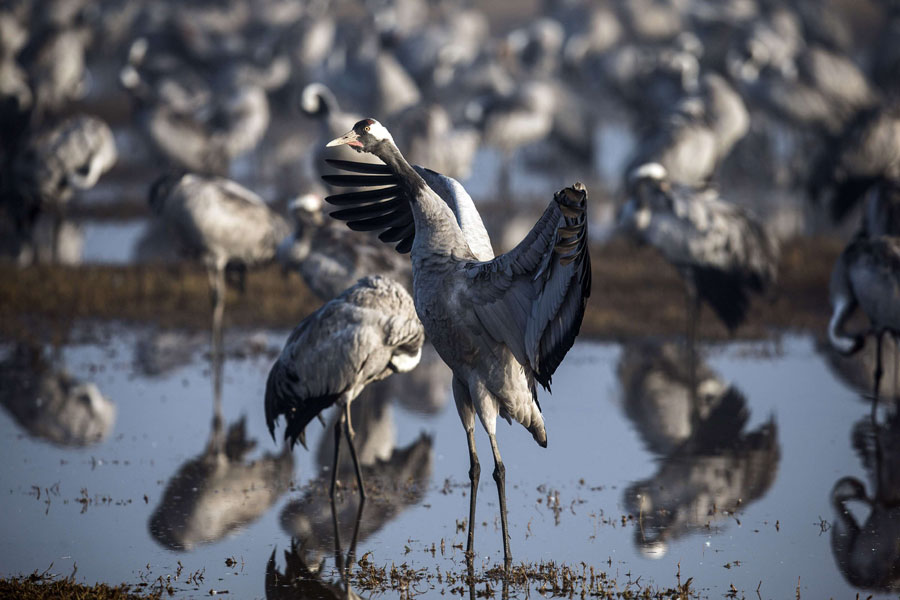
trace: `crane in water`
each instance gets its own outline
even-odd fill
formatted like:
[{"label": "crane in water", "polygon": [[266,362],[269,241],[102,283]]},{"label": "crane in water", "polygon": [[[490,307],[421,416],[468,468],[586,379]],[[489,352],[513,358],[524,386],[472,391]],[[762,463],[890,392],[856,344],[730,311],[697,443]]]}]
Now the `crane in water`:
[{"label": "crane in water", "polygon": [[249,267],[267,263],[274,258],[279,244],[289,233],[289,227],[284,219],[273,212],[259,196],[233,181],[221,177],[179,173],[162,175],[151,187],[149,201],[151,209],[174,237],[181,253],[202,259],[207,269],[213,313],[212,335],[214,353],[221,349],[223,319],[225,304],[225,269],[230,264]]},{"label": "crane in water", "polygon": [[505,487],[505,470],[495,436],[497,416],[522,424],[544,448],[547,438],[535,384],[549,389],[551,378],[572,345],[579,330],[590,291],[591,275],[587,241],[587,192],[581,182],[557,192],[540,219],[520,244],[508,253],[495,257],[482,221],[471,198],[457,181],[427,169],[410,165],[398,149],[388,129],[373,118],[358,121],[349,132],[327,144],[331,147],[345,145],[359,152],[372,154],[384,162],[384,166],[332,160],[332,165],[357,174],[324,175],[325,182],[336,186],[376,188],[327,197],[328,202],[343,207],[331,216],[347,221],[351,229],[381,231],[380,240],[397,243],[396,250],[411,253],[415,308],[430,342],[453,372],[452,390],[467,437],[470,460],[470,502],[467,555],[473,557],[475,504],[480,470],[474,436],[476,414],[489,435],[495,465],[493,475],[499,495],[505,567],[511,566]]},{"label": "crane in water", "polygon": [[748,292],[764,293],[776,280],[778,249],[776,242],[754,218],[739,207],[722,200],[714,188],[699,189],[673,184],[669,179],[667,169],[658,163],[646,163],[632,170],[628,179],[629,198],[621,210],[619,218],[620,229],[655,247],[681,274],[685,281],[688,298],[688,339],[692,346],[701,300],[706,301],[731,332],[745,320],[749,304]]},{"label": "crane in water", "polygon": [[288,206],[289,216],[293,222],[294,231],[281,242],[276,255],[285,273],[289,270],[297,270],[309,289],[324,301],[331,300],[364,276],[378,274],[391,278],[402,284],[406,289],[411,290],[411,271],[409,263],[390,249],[363,233],[351,231],[336,221],[328,219],[323,209],[323,200],[317,194],[305,194],[291,201]]},{"label": "crane in water", "polygon": [[305,426],[322,411],[336,403],[342,412],[334,427],[334,457],[331,479],[330,496],[334,498],[339,464],[341,433],[346,438],[354,464],[360,496],[364,500],[366,495],[350,417],[350,404],[368,384],[389,377],[392,373],[409,371],[418,364],[425,334],[408,292],[394,280],[379,275],[364,278],[303,320],[293,331],[268,376],[265,395],[265,412],[267,425],[274,440],[274,428],[279,417],[283,415],[286,421],[284,436],[292,447],[298,441],[306,448]]},{"label": "crane in water", "polygon": [[850,334],[844,331],[844,325],[858,306],[866,314],[870,322],[869,333],[874,334],[876,341],[876,362],[874,372],[872,416],[876,414],[880,382],[883,373],[882,356],[882,338],[887,333],[892,335],[896,343],[900,334],[900,238],[889,236],[868,237],[861,235],[852,241],[838,258],[832,272],[829,290],[830,299],[833,311],[828,330],[829,340],[835,349],[845,354],[853,354],[864,345],[864,333]]}]

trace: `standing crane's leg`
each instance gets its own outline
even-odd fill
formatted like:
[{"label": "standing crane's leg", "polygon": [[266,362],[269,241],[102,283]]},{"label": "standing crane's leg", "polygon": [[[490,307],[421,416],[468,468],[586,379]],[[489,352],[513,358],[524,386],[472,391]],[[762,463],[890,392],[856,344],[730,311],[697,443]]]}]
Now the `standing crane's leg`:
[{"label": "standing crane's leg", "polygon": [[221,352],[223,338],[222,331],[225,303],[225,264],[217,264],[209,271],[210,281],[211,301],[213,310],[212,321],[212,347],[213,352]]},{"label": "standing crane's leg", "polygon": [[697,392],[698,381],[697,372],[697,352],[696,347],[697,331],[700,308],[700,300],[699,295],[692,281],[688,278],[686,286],[686,301],[687,323],[686,342],[688,358],[688,377],[691,406],[691,435],[695,434],[699,428],[700,424],[699,400]]},{"label": "standing crane's leg", "polygon": [[467,436],[470,464],[469,474],[470,484],[470,501],[468,525],[468,537],[466,551],[467,560],[471,561],[474,556],[474,534],[477,491],[480,477],[480,465],[477,455],[474,436],[475,418],[475,411],[469,393],[467,385],[455,376],[452,381],[452,386],[455,403]]},{"label": "standing crane's leg", "polygon": [[361,502],[365,502],[366,494],[361,469],[353,440],[354,436],[352,429],[350,411],[350,403],[348,402],[344,405],[342,421],[344,422],[344,429],[354,466],[358,485]]},{"label": "standing crane's leg", "polygon": [[900,369],[900,347],[898,347],[898,335],[892,332],[891,334],[891,338],[893,342],[893,380],[890,394],[892,398],[898,398],[898,383],[900,383],[898,379],[898,369]]},{"label": "standing crane's leg", "polygon": [[60,208],[56,208],[53,212],[52,220],[51,241],[51,252],[50,263],[55,265],[60,263],[60,240],[63,222],[62,212]]},{"label": "standing crane's leg", "polygon": [[498,193],[503,203],[507,206],[512,206],[512,191],[511,178],[512,162],[514,155],[513,151],[504,150],[502,153],[498,182]]},{"label": "standing crane's leg", "polygon": [[871,415],[872,424],[876,427],[878,396],[879,396],[880,380],[883,375],[882,352],[882,348],[883,332],[879,330],[876,334],[876,364],[874,373],[873,392]]},{"label": "standing crane's leg", "polygon": [[340,446],[342,426],[345,418],[343,411],[335,423],[334,432],[334,457],[331,478],[330,497],[333,504],[335,496],[337,474],[340,455]]},{"label": "standing crane's leg", "polygon": [[355,561],[357,542],[363,513],[365,505],[364,499],[361,498],[354,523],[353,533],[352,534],[346,562],[348,565],[352,565]]},{"label": "standing crane's leg", "polygon": [[493,478],[497,484],[501,514],[501,526],[503,538],[504,552],[504,566],[508,570],[511,565],[511,555],[509,545],[509,537],[507,521],[507,510],[505,488],[505,468],[501,458],[496,440],[495,435],[489,432],[489,436],[495,463],[495,468],[493,474]]},{"label": "standing crane's leg", "polygon": [[476,502],[477,492],[480,476],[480,464],[477,455],[474,436],[474,428],[466,430],[470,460],[469,479],[470,477],[470,496],[469,519],[468,536],[466,552],[467,557],[474,557],[474,533]]},{"label": "standing crane's leg", "polygon": [[894,379],[891,385],[890,398],[897,398],[897,385],[900,380],[897,379],[897,370],[900,365],[900,352],[898,352],[899,348],[897,346],[897,335],[891,331],[891,341],[894,342],[893,354],[894,362]]},{"label": "standing crane's leg", "polygon": [[211,357],[213,380],[213,420],[214,444],[218,451],[224,451],[224,427],[222,405],[222,381],[224,357],[222,330],[225,296],[225,283],[224,264],[208,264],[207,269],[209,280],[212,309]]}]

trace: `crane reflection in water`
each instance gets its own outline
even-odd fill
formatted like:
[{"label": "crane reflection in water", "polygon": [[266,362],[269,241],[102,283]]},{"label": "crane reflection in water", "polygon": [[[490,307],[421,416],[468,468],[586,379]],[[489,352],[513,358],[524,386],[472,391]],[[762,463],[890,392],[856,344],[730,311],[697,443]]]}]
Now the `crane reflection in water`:
[{"label": "crane reflection in water", "polygon": [[[776,424],[773,417],[753,430],[744,431],[750,416],[746,400],[740,391],[723,381],[705,365],[696,365],[697,378],[692,377],[690,351],[678,346],[646,342],[625,346],[618,370],[624,393],[624,409],[648,449],[660,457],[658,471],[649,478],[632,483],[623,493],[626,510],[638,519],[634,543],[646,557],[660,557],[666,553],[670,541],[701,530],[708,531],[709,526],[723,516],[727,518],[748,503],[763,497],[775,480],[780,459]],[[691,381],[696,381],[696,389],[691,389]]]}]

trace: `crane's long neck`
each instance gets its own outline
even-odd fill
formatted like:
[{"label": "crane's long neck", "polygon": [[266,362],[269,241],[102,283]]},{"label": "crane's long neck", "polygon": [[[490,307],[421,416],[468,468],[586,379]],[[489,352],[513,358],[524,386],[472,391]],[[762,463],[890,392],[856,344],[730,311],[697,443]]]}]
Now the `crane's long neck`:
[{"label": "crane's long neck", "polygon": [[474,255],[470,250],[456,218],[451,209],[428,185],[415,169],[411,166],[392,141],[386,140],[379,144],[372,150],[373,154],[385,162],[399,181],[400,186],[408,196],[415,221],[414,255],[417,246],[424,249],[430,254],[452,255],[474,259]]},{"label": "crane's long neck", "polygon": [[370,152],[378,157],[390,168],[392,172],[399,180],[399,184],[407,193],[413,203],[421,195],[421,191],[428,187],[424,180],[407,161],[392,140],[382,140]]},{"label": "crane's long neck", "polygon": [[838,259],[833,270],[829,286],[829,294],[833,312],[828,327],[828,334],[830,342],[835,349],[844,354],[852,354],[861,348],[863,340],[858,336],[847,335],[844,330],[845,323],[849,319],[857,305],[857,301],[849,281],[847,270],[846,250]]}]

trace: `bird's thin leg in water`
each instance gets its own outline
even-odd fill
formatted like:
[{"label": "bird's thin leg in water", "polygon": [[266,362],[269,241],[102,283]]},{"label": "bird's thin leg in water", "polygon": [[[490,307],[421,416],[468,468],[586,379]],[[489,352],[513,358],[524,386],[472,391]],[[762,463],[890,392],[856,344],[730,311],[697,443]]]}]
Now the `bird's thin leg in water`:
[{"label": "bird's thin leg in water", "polygon": [[474,557],[474,531],[477,490],[480,477],[480,464],[477,455],[473,428],[467,428],[466,432],[468,444],[470,460],[470,468],[469,472],[470,484],[470,500],[469,517],[468,538],[466,552],[467,559]]},{"label": "bird's thin leg in water", "polygon": [[213,350],[212,359],[213,397],[212,442],[214,449],[220,453],[224,452],[225,446],[224,421],[222,403],[222,387],[224,355],[221,351]]},{"label": "bird's thin leg in water", "polygon": [[898,371],[900,371],[900,347],[898,347],[898,336],[892,332],[891,337],[893,344],[893,382],[891,392],[891,396],[895,398],[898,396],[898,377]]},{"label": "bird's thin leg in water", "polygon": [[210,280],[210,294],[213,312],[212,319],[212,350],[213,354],[219,353],[223,350],[222,346],[223,338],[222,329],[225,304],[225,275],[224,266],[209,267],[208,273]]},{"label": "bird's thin leg in water", "polygon": [[499,171],[498,192],[502,202],[507,206],[512,206],[511,172],[512,166],[513,152],[507,151],[503,151],[501,159],[501,163]]},{"label": "bird's thin leg in water", "polygon": [[342,427],[345,415],[342,411],[335,424],[334,431],[334,456],[331,479],[330,493],[330,497],[333,505],[335,494],[337,473],[338,469],[340,454],[340,444],[342,431]]},{"label": "bird's thin leg in water", "polygon": [[467,570],[467,578],[469,589],[469,600],[475,600],[476,598],[475,586],[476,578],[475,580],[474,566],[472,556],[467,554],[466,560]]},{"label": "bird's thin leg in water", "polygon": [[505,488],[505,469],[494,434],[489,433],[495,464],[493,476],[497,484],[501,514],[501,526],[503,538],[504,550],[504,567],[508,570],[511,565],[511,555],[509,545],[509,538],[507,520],[507,510]]},{"label": "bird's thin leg in water", "polygon": [[62,215],[59,209],[54,210],[52,218],[51,247],[51,255],[50,260],[51,264],[58,264],[60,261],[60,238],[63,220]]},{"label": "bird's thin leg in water", "polygon": [[358,485],[361,502],[365,502],[366,494],[361,469],[358,458],[353,439],[354,435],[351,424],[350,407],[349,401],[344,407],[344,415],[342,419],[344,423],[344,429],[354,466]]},{"label": "bird's thin leg in water", "polygon": [[224,443],[222,405],[222,375],[224,358],[223,339],[222,332],[225,296],[225,278],[224,269],[209,267],[208,272],[210,283],[210,294],[213,312],[212,319],[211,350],[211,360],[213,372],[213,394],[214,408],[213,421],[214,443],[217,451],[224,451]]},{"label": "bird's thin leg in water", "polygon": [[337,515],[337,511],[334,500],[333,495],[332,496],[331,503],[333,529],[334,531],[335,555],[335,566],[343,577],[344,568],[342,547],[340,539],[339,525]]},{"label": "bird's thin leg in water", "polygon": [[363,499],[361,499],[358,508],[354,525],[353,533],[347,555],[347,564],[352,565],[355,561],[356,547],[365,503]]},{"label": "bird's thin leg in water", "polygon": [[697,353],[696,349],[697,329],[700,310],[700,298],[695,286],[689,281],[686,286],[687,331],[686,336],[686,341],[688,360],[688,377],[691,405],[691,435],[695,434],[699,426],[700,416],[697,389],[698,382],[697,373]]},{"label": "bird's thin leg in water", "polygon": [[876,364],[874,373],[873,392],[871,415],[871,419],[873,427],[877,427],[877,410],[880,382],[883,373],[882,354],[882,348],[883,332],[879,331],[876,334]]}]

